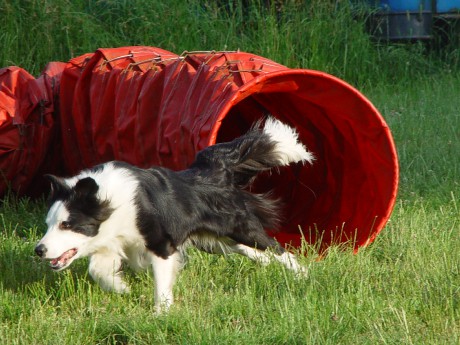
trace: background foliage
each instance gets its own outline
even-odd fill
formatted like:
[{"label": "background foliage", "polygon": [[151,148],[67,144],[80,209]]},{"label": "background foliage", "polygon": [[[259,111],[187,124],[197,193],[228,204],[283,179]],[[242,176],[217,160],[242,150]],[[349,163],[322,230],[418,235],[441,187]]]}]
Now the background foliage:
[{"label": "background foliage", "polygon": [[141,0],[0,0],[0,9],[3,17],[0,23],[0,46],[6,48],[0,51],[0,66],[19,65],[27,69],[36,76],[48,61],[67,61],[71,58],[94,50],[100,47],[111,47],[127,45],[147,45],[159,47],[179,54],[185,50],[232,50],[239,49],[270,58],[291,68],[301,67],[325,71],[344,79],[355,85],[380,82],[394,82],[406,79],[411,80],[419,76],[431,75],[440,71],[458,70],[460,58],[458,40],[453,40],[453,45],[426,44],[381,44],[372,41],[365,29],[367,12],[345,0],[331,1],[312,0],[308,1],[222,0],[213,2],[193,0],[148,1]]}]

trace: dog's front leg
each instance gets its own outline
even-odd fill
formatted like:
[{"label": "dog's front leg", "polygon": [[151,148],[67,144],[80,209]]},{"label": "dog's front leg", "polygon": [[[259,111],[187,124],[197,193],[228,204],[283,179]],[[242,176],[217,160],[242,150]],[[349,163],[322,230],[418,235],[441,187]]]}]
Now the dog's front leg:
[{"label": "dog's front leg", "polygon": [[112,290],[121,293],[129,292],[129,286],[123,281],[122,276],[121,267],[122,261],[120,256],[114,253],[98,253],[91,256],[89,267],[89,272],[92,278],[105,290]]},{"label": "dog's front leg", "polygon": [[165,259],[154,254],[152,254],[152,266],[155,282],[155,305],[157,312],[167,311],[174,301],[173,296],[173,287],[180,265],[180,252],[175,252]]}]

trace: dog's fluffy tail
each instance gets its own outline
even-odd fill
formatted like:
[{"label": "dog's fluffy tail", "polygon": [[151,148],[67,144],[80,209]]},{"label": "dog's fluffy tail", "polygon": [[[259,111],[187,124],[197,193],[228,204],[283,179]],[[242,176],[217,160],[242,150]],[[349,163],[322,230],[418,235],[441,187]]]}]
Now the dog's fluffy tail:
[{"label": "dog's fluffy tail", "polygon": [[269,117],[265,123],[263,130],[263,133],[269,136],[271,141],[275,142],[275,147],[271,154],[277,157],[278,165],[280,166],[300,162],[305,163],[307,162],[311,164],[314,160],[313,154],[307,150],[305,146],[298,140],[298,134],[295,129],[271,117]]},{"label": "dog's fluffy tail", "polygon": [[216,144],[205,149],[198,154],[195,161],[191,166],[207,169],[220,170],[222,174],[217,174],[218,177],[239,187],[246,187],[258,173],[266,170],[299,162],[311,164],[314,160],[313,154],[307,150],[305,146],[299,141],[298,134],[294,129],[270,116],[261,129],[260,121],[246,134],[229,142]]}]

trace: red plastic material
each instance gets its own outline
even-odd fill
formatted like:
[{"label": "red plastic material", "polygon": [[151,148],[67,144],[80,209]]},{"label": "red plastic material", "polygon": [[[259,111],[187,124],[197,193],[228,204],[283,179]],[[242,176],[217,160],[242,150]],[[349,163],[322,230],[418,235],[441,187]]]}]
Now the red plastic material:
[{"label": "red plastic material", "polygon": [[257,178],[254,191],[274,190],[274,195],[284,202],[284,220],[281,230],[272,234],[283,244],[300,246],[302,238],[311,243],[320,242],[323,250],[332,243],[352,242],[355,249],[371,243],[387,222],[395,201],[398,182],[398,165],[395,147],[388,127],[375,107],[359,92],[344,81],[322,72],[302,69],[291,69],[259,56],[241,52],[188,52],[178,55],[158,48],[146,47],[124,47],[111,49],[103,49],[71,60],[62,73],[60,93],[60,128],[63,166],[66,174],[73,174],[83,168],[114,159],[126,161],[141,167],[160,165],[177,170],[186,168],[199,150],[217,142],[228,141],[246,132],[255,121],[269,114],[296,128],[300,134],[300,140],[317,156],[313,166],[294,165]]},{"label": "red plastic material", "polygon": [[65,67],[64,63],[54,62],[47,65],[40,77],[36,79],[24,70],[18,67],[11,67],[0,69],[0,196],[5,194],[8,190],[19,195],[26,193],[35,194],[39,193],[43,186],[40,180],[43,173],[53,167],[54,172],[58,170],[56,163],[57,147],[51,146],[51,142],[55,140],[56,129],[54,125],[54,96],[59,87],[60,74]]}]

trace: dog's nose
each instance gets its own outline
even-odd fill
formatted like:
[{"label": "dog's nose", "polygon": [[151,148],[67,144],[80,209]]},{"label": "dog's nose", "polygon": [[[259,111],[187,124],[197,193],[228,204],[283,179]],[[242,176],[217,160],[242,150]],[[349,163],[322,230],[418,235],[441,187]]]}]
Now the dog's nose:
[{"label": "dog's nose", "polygon": [[44,244],[40,244],[35,247],[35,252],[39,257],[43,257],[45,254],[47,250],[45,245]]}]

